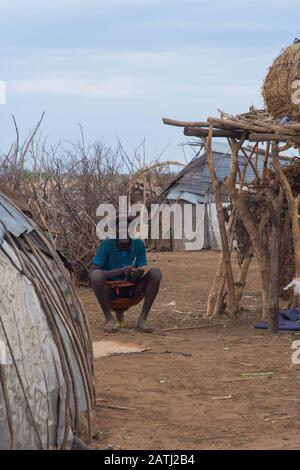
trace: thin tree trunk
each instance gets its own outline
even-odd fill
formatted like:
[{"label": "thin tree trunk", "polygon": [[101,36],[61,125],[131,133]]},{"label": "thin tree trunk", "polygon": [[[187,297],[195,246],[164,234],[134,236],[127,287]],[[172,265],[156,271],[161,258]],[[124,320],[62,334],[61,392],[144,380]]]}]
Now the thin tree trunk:
[{"label": "thin tree trunk", "polygon": [[279,267],[280,245],[280,225],[278,226],[273,223],[272,228],[271,240],[270,261],[269,289],[269,320],[270,332],[274,333],[278,331],[279,298]]}]

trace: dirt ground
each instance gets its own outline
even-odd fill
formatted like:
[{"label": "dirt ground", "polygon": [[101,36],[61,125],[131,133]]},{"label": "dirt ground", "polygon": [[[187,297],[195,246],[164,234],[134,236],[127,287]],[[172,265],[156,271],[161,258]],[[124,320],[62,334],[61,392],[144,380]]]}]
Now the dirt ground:
[{"label": "dirt ground", "polygon": [[[105,339],[134,343],[145,346],[149,351],[137,354],[111,356],[95,359],[97,396],[100,400],[96,410],[97,417],[93,445],[119,449],[296,449],[300,447],[300,367],[291,363],[292,341],[300,338],[300,333],[282,332],[273,336],[253,327],[260,314],[260,282],[257,267],[253,264],[245,291],[244,308],[237,325],[233,327],[225,318],[212,321],[202,318],[208,294],[216,269],[218,253],[203,251],[184,253],[159,253],[149,255],[149,265],[161,267],[163,278],[160,292],[150,316],[150,322],[157,330],[151,334],[137,333],[134,329],[139,307],[135,307],[126,314],[127,328],[114,334],[102,332],[103,318],[92,292],[88,289],[81,289],[80,294],[88,315],[93,341]],[[164,329],[189,327],[204,326],[204,328],[165,332]]]}]

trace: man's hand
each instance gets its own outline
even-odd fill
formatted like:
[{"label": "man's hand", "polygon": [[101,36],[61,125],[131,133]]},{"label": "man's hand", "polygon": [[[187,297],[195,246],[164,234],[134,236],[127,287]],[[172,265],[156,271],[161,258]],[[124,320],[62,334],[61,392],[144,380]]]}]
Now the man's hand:
[{"label": "man's hand", "polygon": [[125,275],[126,276],[130,275],[131,273],[135,268],[134,268],[131,265],[123,267],[120,271],[120,273]]},{"label": "man's hand", "polygon": [[134,281],[132,282],[137,282],[139,280],[143,277],[144,273],[145,272],[143,268],[139,267],[140,268],[132,268],[128,276],[130,280]]},{"label": "man's hand", "polygon": [[125,275],[126,279],[129,281],[136,282],[143,277],[144,273],[144,269],[140,267],[136,268],[130,265],[131,266],[126,266],[121,269],[120,272],[121,274]]}]

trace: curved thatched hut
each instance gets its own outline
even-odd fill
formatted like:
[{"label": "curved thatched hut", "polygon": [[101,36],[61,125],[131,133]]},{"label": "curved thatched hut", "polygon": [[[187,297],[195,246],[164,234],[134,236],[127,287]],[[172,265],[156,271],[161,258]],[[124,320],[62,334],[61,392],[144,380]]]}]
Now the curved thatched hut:
[{"label": "curved thatched hut", "polygon": [[287,116],[292,120],[296,120],[300,118],[300,102],[299,98],[300,78],[300,41],[296,39],[294,43],[283,50],[279,56],[275,59],[266,76],[263,87],[263,96],[267,110],[274,118],[282,118]]},{"label": "curved thatched hut", "polygon": [[55,249],[54,245],[47,232],[43,231],[8,198],[0,191],[0,449],[55,449],[71,447],[75,435],[87,440],[91,435],[94,400],[93,365],[93,357],[86,319],[71,278],[65,264]]}]

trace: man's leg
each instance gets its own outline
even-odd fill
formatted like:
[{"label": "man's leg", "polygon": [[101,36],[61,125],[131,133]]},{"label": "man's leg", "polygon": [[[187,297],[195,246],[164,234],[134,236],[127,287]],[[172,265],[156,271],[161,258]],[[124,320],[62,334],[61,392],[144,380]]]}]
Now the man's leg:
[{"label": "man's leg", "polygon": [[115,321],[111,311],[109,300],[109,289],[106,284],[106,280],[105,276],[101,271],[96,269],[91,272],[90,275],[93,290],[102,309],[105,317],[105,325],[104,330],[108,332],[114,332],[117,330]]},{"label": "man's leg", "polygon": [[155,268],[151,268],[142,279],[138,282],[136,289],[136,295],[140,294],[141,292],[145,292],[145,297],[144,302],[141,313],[139,317],[137,325],[137,329],[143,331],[150,332],[154,330],[147,325],[147,318],[154,301],[158,293],[162,276],[160,269]]}]

